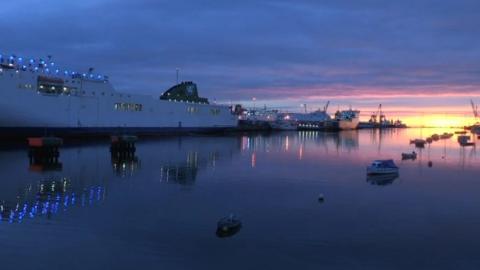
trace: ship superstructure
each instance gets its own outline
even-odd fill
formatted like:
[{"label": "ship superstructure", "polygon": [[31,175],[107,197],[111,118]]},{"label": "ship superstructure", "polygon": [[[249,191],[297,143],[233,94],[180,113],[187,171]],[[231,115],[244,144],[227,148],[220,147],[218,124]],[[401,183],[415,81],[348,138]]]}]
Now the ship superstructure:
[{"label": "ship superstructure", "polygon": [[142,133],[188,130],[207,130],[231,128],[237,126],[237,117],[233,115],[230,107],[222,105],[210,104],[207,99],[198,96],[197,86],[191,82],[183,82],[166,91],[160,98],[139,94],[118,92],[114,89],[107,76],[95,74],[91,68],[85,73],[59,69],[49,56],[47,60],[41,59],[31,59],[14,56],[7,56],[0,55],[0,126],[1,134],[11,133],[18,134],[31,134],[48,131],[54,132],[93,133],[129,132]]}]

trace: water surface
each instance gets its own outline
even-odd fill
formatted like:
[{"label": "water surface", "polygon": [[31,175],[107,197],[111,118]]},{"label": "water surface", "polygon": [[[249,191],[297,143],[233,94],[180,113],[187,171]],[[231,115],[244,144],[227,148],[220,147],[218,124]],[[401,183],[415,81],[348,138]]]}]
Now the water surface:
[{"label": "water surface", "polygon": [[[60,164],[48,167],[29,163],[27,149],[1,150],[0,155],[0,197],[2,216],[0,224],[0,258],[3,269],[452,269],[478,269],[480,265],[480,210],[480,158],[474,147],[461,148],[454,138],[438,141],[423,149],[416,149],[419,155],[416,161],[400,161],[400,153],[415,150],[408,140],[449,130],[408,129],[379,131],[368,130],[334,133],[304,132],[219,136],[172,137],[138,141],[135,156],[122,159],[111,158],[108,143],[67,146],[61,149]],[[368,163],[378,158],[393,158],[400,167],[400,176],[394,179],[367,178],[365,168]],[[242,217],[243,228],[232,237],[218,238],[215,234],[217,220],[231,212]],[[318,200],[320,193],[326,198],[322,204]]]}]

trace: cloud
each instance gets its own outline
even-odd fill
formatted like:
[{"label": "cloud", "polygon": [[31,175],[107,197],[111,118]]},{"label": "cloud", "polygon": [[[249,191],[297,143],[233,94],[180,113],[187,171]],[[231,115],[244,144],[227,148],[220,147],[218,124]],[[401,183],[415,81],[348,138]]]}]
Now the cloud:
[{"label": "cloud", "polygon": [[136,0],[33,1],[21,0],[7,3],[0,12],[0,30],[3,52],[34,56],[54,55],[56,62],[80,71],[95,65],[97,71],[108,74],[117,89],[158,95],[175,82],[175,68],[181,68],[181,78],[198,82],[203,95],[222,100],[243,100],[255,95],[265,99],[295,100],[295,97],[374,94],[387,94],[450,93],[468,90],[476,93],[480,80],[480,2],[467,0],[427,1],[423,0],[411,1],[316,1],[310,0],[242,1],[184,0],[178,1]]}]

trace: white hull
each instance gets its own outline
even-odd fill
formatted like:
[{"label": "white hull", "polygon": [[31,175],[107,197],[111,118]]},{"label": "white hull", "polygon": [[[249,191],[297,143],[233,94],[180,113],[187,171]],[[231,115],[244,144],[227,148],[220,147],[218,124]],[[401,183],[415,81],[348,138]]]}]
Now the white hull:
[{"label": "white hull", "polygon": [[367,174],[371,175],[380,174],[396,174],[400,171],[396,168],[381,168],[367,167]]},{"label": "white hull", "polygon": [[340,120],[339,123],[339,129],[342,130],[353,130],[358,128],[359,122],[359,118],[352,118],[354,119],[344,120]]},{"label": "white hull", "polygon": [[82,78],[75,78],[71,76],[63,76],[65,88],[69,89],[69,93],[49,94],[41,92],[38,83],[38,76],[51,76],[44,71],[21,70],[2,67],[0,71],[0,126],[1,130],[8,129],[54,128],[61,129],[84,129],[145,128],[153,129],[160,128],[184,128],[189,129],[228,128],[237,126],[237,117],[231,113],[230,107],[226,106],[202,103],[180,102],[159,99],[151,96],[116,92],[108,81]]}]

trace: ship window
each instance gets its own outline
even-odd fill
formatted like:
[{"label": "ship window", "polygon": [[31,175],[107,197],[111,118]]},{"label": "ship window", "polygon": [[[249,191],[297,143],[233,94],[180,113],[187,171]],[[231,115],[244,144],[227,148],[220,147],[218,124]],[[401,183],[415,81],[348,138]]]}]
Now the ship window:
[{"label": "ship window", "polygon": [[126,111],[141,111],[143,110],[143,106],[142,104],[126,103],[116,103],[114,104],[114,108],[115,110]]}]

